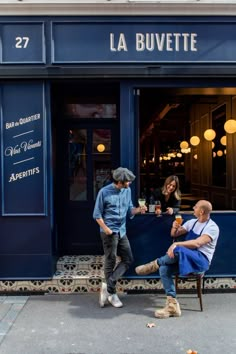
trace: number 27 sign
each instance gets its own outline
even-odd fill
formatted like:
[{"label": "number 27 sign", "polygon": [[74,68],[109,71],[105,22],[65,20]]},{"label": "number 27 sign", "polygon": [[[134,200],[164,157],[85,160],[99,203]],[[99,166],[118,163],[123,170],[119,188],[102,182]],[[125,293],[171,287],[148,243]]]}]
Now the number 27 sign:
[{"label": "number 27 sign", "polygon": [[21,22],[19,23],[4,23],[0,25],[2,28],[1,34],[2,32],[2,64],[17,63],[45,63],[45,55],[44,24],[41,22],[27,23]]}]

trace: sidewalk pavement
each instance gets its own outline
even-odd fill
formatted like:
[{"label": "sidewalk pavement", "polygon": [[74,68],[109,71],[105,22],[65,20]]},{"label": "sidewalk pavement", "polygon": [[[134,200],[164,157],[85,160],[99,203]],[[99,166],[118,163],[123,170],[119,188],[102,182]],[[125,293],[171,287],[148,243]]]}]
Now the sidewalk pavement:
[{"label": "sidewalk pavement", "polygon": [[[121,294],[120,298],[124,304],[123,308],[115,309],[110,304],[101,309],[98,304],[98,293],[54,295],[10,296],[0,296],[0,354],[116,354],[185,354],[190,349],[195,350],[200,354],[236,354],[236,338],[235,325],[236,321],[235,300],[235,293],[203,294],[204,312],[199,312],[199,300],[192,294],[178,296],[182,311],[181,318],[157,319],[152,315],[155,309],[163,306],[166,298],[161,294]],[[156,327],[148,328],[147,323],[154,323]]]}]

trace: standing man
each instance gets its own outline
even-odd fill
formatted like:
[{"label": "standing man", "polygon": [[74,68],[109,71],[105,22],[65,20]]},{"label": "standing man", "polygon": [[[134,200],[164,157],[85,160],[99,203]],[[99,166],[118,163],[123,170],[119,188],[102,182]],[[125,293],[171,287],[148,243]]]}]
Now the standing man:
[{"label": "standing man", "polygon": [[[113,183],[103,187],[98,193],[93,213],[93,217],[100,226],[100,233],[103,245],[105,261],[104,268],[104,272],[106,283],[103,282],[100,290],[99,303],[102,308],[107,301],[115,307],[122,307],[123,305],[116,293],[116,284],[118,280],[127,270],[133,261],[133,257],[130,245],[126,233],[126,218],[127,214],[131,218],[138,213],[143,213],[147,210],[146,206],[135,208],[132,203],[131,196],[130,184],[135,178],[134,174],[126,168],[120,167],[113,171]],[[116,261],[117,254],[120,256],[121,260],[116,266]]]},{"label": "standing man", "polygon": [[167,295],[166,306],[162,309],[155,311],[155,317],[160,318],[177,317],[181,316],[181,311],[180,306],[176,298],[176,290],[172,276],[175,274],[186,275],[196,272],[204,272],[208,270],[212,260],[215,250],[219,234],[219,229],[216,223],[209,217],[212,210],[212,206],[210,202],[205,200],[199,200],[194,207],[194,216],[197,217],[187,221],[181,226],[174,220],[171,231],[171,237],[177,237],[182,235],[186,235],[185,240],[172,243],[165,255],[149,263],[136,267],[135,272],[140,275],[146,275],[155,272],[159,270],[160,277],[166,294]]}]

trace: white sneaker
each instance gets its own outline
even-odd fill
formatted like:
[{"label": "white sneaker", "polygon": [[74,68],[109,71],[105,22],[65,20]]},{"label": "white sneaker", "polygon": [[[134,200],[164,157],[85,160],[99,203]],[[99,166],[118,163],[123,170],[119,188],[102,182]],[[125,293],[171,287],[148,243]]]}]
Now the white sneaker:
[{"label": "white sneaker", "polygon": [[108,296],[108,300],[112,306],[116,307],[117,308],[123,307],[123,303],[122,303],[117,295],[118,294],[113,294]]},{"label": "white sneaker", "polygon": [[109,294],[107,290],[107,284],[103,282],[102,283],[99,296],[99,301],[100,307],[104,307],[104,306],[108,299]]}]

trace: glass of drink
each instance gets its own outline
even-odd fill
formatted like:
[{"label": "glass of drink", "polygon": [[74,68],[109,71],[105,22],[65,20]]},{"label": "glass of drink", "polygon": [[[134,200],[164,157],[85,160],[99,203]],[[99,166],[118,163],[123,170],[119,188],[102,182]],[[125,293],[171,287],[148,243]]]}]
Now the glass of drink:
[{"label": "glass of drink", "polygon": [[181,225],[183,221],[182,216],[180,214],[176,214],[178,215],[175,215],[175,219],[178,224]]},{"label": "glass of drink", "polygon": [[138,201],[139,206],[141,207],[145,206],[146,202],[146,199],[142,198],[139,198]]},{"label": "glass of drink", "polygon": [[157,217],[161,216],[161,203],[158,199],[155,203],[155,213]]}]

